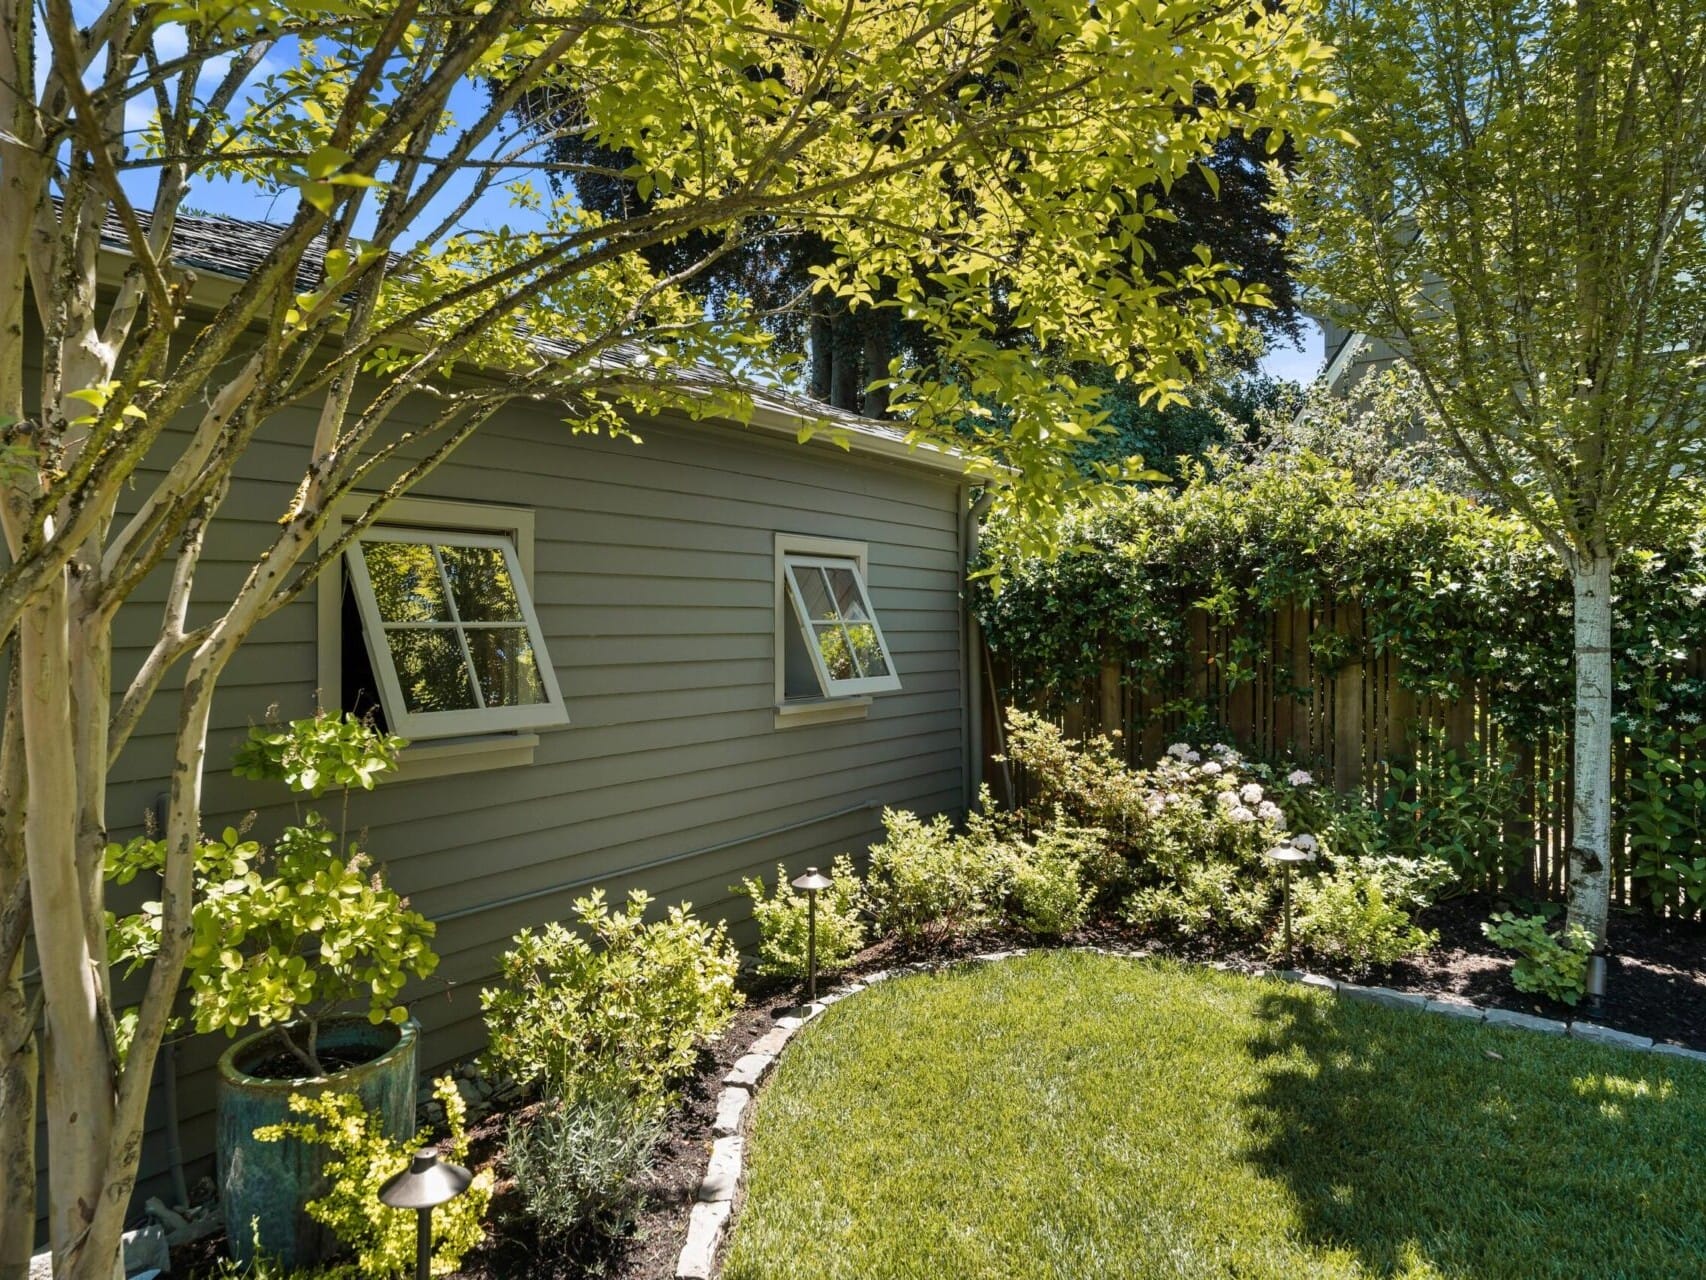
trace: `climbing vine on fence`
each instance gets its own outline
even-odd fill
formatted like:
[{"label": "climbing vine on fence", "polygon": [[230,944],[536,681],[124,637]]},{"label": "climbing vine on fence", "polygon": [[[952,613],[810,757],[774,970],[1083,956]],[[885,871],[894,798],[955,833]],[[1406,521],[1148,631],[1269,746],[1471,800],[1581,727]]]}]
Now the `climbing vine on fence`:
[{"label": "climbing vine on fence", "polygon": [[[1213,480],[1199,474],[1183,490],[1133,490],[1124,501],[1072,521],[1061,557],[1004,564],[999,592],[983,587],[975,604],[989,642],[1010,669],[1016,695],[1025,698],[1091,680],[1106,661],[1124,660],[1133,676],[1163,686],[1176,676],[1190,611],[1202,609],[1220,626],[1255,638],[1274,609],[1326,602],[1362,607],[1362,642],[1377,656],[1395,657],[1399,682],[1414,694],[1452,699],[1478,684],[1494,719],[1517,736],[1564,724],[1571,708],[1571,592],[1552,552],[1520,522],[1461,497],[1426,488],[1381,487],[1359,492],[1344,473],[1317,462],[1286,471],[1244,472]],[[1621,716],[1626,731],[1686,726],[1706,715],[1706,683],[1682,671],[1706,626],[1706,527],[1656,531],[1652,547],[1629,555],[1619,566],[1614,614]],[[1311,652],[1327,669],[1352,657],[1345,634],[1322,628],[1310,635]],[[1235,644],[1225,682],[1251,678]]]},{"label": "climbing vine on fence", "polygon": [[[1283,468],[1248,467],[1213,478],[1200,469],[1182,489],[1139,491],[1069,522],[1058,559],[1005,562],[980,588],[975,605],[1013,701],[1025,706],[1075,705],[1105,670],[1116,667],[1127,688],[1141,688],[1143,714],[1167,718],[1168,732],[1240,730],[1223,719],[1232,691],[1279,699],[1296,696],[1274,637],[1308,649],[1310,680],[1329,683],[1355,663],[1391,682],[1416,706],[1473,706],[1478,741],[1440,739],[1424,719],[1410,725],[1410,746],[1379,743],[1380,773],[1361,777],[1390,821],[1410,821],[1423,845],[1445,839],[1466,871],[1502,883],[1529,831],[1567,820],[1567,783],[1556,783],[1573,698],[1571,595],[1555,556],[1523,523],[1464,497],[1421,486],[1358,486],[1342,471],[1304,455]],[[1618,565],[1613,613],[1621,765],[1618,780],[1621,863],[1638,897],[1654,908],[1694,914],[1706,908],[1706,729],[1706,661],[1706,522],[1662,529]],[[1501,797],[1514,785],[1531,793],[1526,809],[1501,799],[1484,814],[1466,814],[1463,798]],[[1523,777],[1512,779],[1510,752],[1524,753]]]}]

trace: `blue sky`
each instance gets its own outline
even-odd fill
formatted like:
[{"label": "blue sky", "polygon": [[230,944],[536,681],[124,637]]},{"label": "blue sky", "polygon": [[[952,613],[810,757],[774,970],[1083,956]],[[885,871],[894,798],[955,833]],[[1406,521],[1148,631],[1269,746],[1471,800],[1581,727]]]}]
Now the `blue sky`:
[{"label": "blue sky", "polygon": [[1304,335],[1301,348],[1278,347],[1270,352],[1260,363],[1263,371],[1274,377],[1294,381],[1306,386],[1321,373],[1324,359],[1324,344],[1322,330],[1306,317],[1303,322]]}]

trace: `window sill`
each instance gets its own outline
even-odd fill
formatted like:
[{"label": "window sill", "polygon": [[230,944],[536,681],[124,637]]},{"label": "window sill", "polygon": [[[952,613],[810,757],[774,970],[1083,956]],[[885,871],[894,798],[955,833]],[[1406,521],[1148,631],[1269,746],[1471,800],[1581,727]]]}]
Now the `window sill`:
[{"label": "window sill", "polygon": [[510,733],[412,743],[401,754],[394,781],[409,781],[531,765],[539,738],[536,733]]},{"label": "window sill", "polygon": [[873,699],[869,695],[843,698],[803,700],[777,704],[775,708],[775,727],[779,729],[826,723],[865,719]]}]

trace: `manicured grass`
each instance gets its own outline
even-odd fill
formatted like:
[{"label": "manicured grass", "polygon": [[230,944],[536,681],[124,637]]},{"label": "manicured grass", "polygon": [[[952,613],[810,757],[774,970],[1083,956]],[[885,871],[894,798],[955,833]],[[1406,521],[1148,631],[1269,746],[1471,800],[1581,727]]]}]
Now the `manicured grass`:
[{"label": "manicured grass", "polygon": [[736,1225],[725,1280],[1147,1280],[1151,1277],[1448,1277],[1671,1278],[1706,1275],[1706,1071],[1692,1063],[1353,1003],[1295,986],[1146,961],[1060,951],[886,983],[830,1009],[795,1040],[759,1103],[749,1150],[749,1196]]}]

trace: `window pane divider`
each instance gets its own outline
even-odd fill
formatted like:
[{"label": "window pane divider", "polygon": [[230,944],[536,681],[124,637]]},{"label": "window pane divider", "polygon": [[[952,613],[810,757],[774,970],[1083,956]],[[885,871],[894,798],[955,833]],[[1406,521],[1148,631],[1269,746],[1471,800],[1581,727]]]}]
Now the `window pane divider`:
[{"label": "window pane divider", "polygon": [[463,658],[466,673],[479,710],[486,710],[486,703],[477,672],[472,660],[471,654],[455,600],[453,587],[443,563],[439,548],[436,544],[429,547],[441,582],[450,623],[454,627],[459,648]]}]

